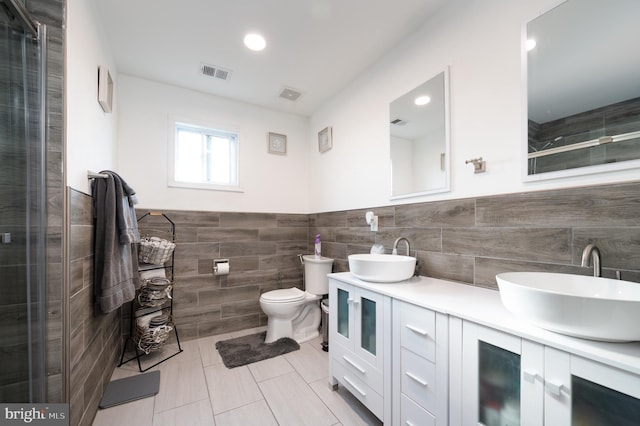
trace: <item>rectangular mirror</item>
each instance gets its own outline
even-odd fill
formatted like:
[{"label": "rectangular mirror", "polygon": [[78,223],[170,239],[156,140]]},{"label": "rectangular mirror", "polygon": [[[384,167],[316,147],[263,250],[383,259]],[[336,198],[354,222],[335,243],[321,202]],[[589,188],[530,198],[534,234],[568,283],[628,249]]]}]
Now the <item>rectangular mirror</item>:
[{"label": "rectangular mirror", "polygon": [[640,0],[616,0],[608,3],[598,0],[568,0],[528,23],[523,42],[525,52],[528,122],[526,128],[526,181],[640,167],[640,53]]},{"label": "rectangular mirror", "polygon": [[392,171],[392,199],[412,197],[449,191],[450,173],[449,160],[450,148],[449,127],[448,70],[445,70],[419,86],[390,103],[390,152]]}]

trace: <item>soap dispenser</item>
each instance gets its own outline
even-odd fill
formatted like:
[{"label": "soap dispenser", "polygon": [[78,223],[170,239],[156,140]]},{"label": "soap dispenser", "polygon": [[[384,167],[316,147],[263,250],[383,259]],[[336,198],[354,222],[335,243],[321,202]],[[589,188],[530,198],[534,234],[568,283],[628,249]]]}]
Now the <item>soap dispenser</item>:
[{"label": "soap dispenser", "polygon": [[321,243],[320,234],[316,234],[315,239],[314,250],[314,254],[316,258],[320,258],[321,256]]}]

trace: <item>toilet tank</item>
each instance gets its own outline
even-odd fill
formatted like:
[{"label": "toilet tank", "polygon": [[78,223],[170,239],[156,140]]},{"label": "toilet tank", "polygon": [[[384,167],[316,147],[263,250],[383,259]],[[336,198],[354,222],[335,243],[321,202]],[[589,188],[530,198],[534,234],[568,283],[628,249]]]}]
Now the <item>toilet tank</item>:
[{"label": "toilet tank", "polygon": [[326,257],[316,257],[313,255],[303,255],[304,269],[305,291],[312,294],[319,295],[328,294],[328,279],[327,274],[331,273],[334,260]]}]

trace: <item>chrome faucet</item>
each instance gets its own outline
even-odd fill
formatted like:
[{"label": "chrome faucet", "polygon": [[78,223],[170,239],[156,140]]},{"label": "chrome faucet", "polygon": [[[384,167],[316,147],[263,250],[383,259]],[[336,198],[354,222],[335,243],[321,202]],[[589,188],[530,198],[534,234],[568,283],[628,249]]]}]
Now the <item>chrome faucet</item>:
[{"label": "chrome faucet", "polygon": [[410,256],[410,243],[408,239],[404,237],[400,237],[395,240],[395,241],[393,245],[392,253],[393,255],[397,255],[397,247],[399,242],[403,241],[406,243],[407,255],[408,256]]},{"label": "chrome faucet", "polygon": [[589,267],[591,262],[593,263],[593,277],[601,277],[601,255],[599,250],[594,244],[590,244],[585,247],[582,256],[581,267]]}]

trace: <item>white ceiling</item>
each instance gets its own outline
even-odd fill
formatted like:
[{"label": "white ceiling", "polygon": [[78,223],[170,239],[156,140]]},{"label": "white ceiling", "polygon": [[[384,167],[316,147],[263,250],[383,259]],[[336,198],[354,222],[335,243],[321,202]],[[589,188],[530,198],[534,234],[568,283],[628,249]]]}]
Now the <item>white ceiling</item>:
[{"label": "white ceiling", "polygon": [[[118,72],[170,84],[263,106],[275,110],[308,116],[403,39],[422,25],[447,0],[180,0],[110,0],[95,2],[99,19],[103,25],[114,56]],[[242,41],[245,34],[251,31],[259,32],[267,39],[267,48],[261,52],[253,52],[245,48]],[[203,76],[199,70],[202,63],[231,70],[231,77],[226,81]],[[302,92],[302,96],[295,102],[278,97],[284,86]]]}]

